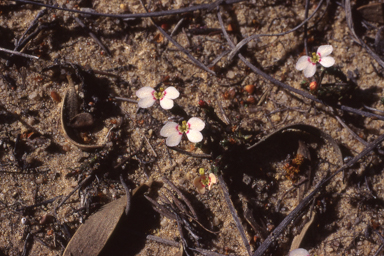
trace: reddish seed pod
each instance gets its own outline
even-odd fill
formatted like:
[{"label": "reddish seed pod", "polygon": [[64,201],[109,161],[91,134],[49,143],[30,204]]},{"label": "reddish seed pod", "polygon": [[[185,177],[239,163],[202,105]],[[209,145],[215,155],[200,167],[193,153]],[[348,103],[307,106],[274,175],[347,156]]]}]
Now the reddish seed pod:
[{"label": "reddish seed pod", "polygon": [[50,95],[53,100],[57,102],[61,102],[61,98],[60,95],[56,92],[55,91],[51,91]]},{"label": "reddish seed pod", "polygon": [[251,104],[255,104],[256,102],[256,100],[254,96],[250,95],[249,97],[248,95],[247,102],[247,103]]},{"label": "reddish seed pod", "polygon": [[198,105],[202,108],[206,108],[208,105],[206,101],[205,103],[205,101],[200,99],[198,104],[200,104]]},{"label": "reddish seed pod", "polygon": [[310,83],[309,87],[311,91],[316,91],[318,89],[318,85],[316,81],[314,81]]},{"label": "reddish seed pod", "polygon": [[225,99],[229,99],[229,92],[227,91],[225,91],[223,95],[223,96]]},{"label": "reddish seed pod", "polygon": [[255,90],[255,86],[253,85],[246,85],[244,88],[244,90],[250,94],[253,94]]},{"label": "reddish seed pod", "polygon": [[52,215],[51,215],[45,214],[47,215],[44,215],[41,219],[39,223],[42,225],[47,224],[53,222],[54,218]]},{"label": "reddish seed pod", "polygon": [[163,23],[162,25],[161,23],[161,27],[163,30],[167,30],[169,27],[169,25],[167,23]]},{"label": "reddish seed pod", "polygon": [[230,90],[229,88],[229,96],[232,100],[236,95],[236,89],[235,88],[231,88]]}]

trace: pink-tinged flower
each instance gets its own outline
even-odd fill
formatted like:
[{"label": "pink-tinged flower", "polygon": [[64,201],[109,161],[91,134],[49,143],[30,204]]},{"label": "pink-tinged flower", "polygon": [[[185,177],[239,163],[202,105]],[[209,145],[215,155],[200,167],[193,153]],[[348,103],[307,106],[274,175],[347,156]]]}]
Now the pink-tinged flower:
[{"label": "pink-tinged flower", "polygon": [[155,102],[156,100],[160,100],[160,104],[163,109],[171,109],[174,105],[173,100],[179,97],[180,93],[178,91],[175,87],[169,87],[166,89],[160,88],[159,92],[156,92],[153,88],[149,87],[144,87],[136,91],[136,96],[140,99],[137,105],[141,108],[148,108],[152,106]]},{"label": "pink-tinged flower", "polygon": [[200,176],[196,178],[195,178],[193,183],[196,188],[196,189],[200,194],[204,194],[206,190],[207,187],[208,189],[209,191],[214,183],[215,184],[217,181],[217,180],[216,176],[212,173],[211,173],[207,176],[206,174],[205,176],[204,169],[200,167],[199,172]]},{"label": "pink-tinged flower", "polygon": [[202,141],[203,137],[200,131],[204,129],[205,123],[200,119],[195,117],[191,117],[187,122],[183,121],[181,125],[174,122],[167,122],[160,131],[160,136],[167,137],[166,141],[166,145],[170,147],[177,146],[180,142],[184,132],[187,136],[187,137],[191,142],[196,143]]},{"label": "pink-tinged flower", "polygon": [[289,256],[310,256],[309,252],[306,250],[302,248],[300,248],[292,250],[289,254]]},{"label": "pink-tinged flower", "polygon": [[296,64],[296,69],[300,71],[303,70],[304,76],[307,77],[311,77],[315,74],[316,70],[316,63],[320,63],[323,66],[327,68],[333,66],[335,62],[334,58],[327,56],[332,53],[333,49],[334,48],[330,45],[324,45],[319,47],[316,53],[312,53],[312,57],[308,56],[301,56]]}]

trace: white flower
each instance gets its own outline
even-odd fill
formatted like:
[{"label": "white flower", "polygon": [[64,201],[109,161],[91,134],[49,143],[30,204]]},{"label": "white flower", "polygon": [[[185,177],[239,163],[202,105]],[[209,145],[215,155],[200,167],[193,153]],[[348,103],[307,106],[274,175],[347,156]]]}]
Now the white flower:
[{"label": "white flower", "polygon": [[214,183],[215,184],[217,181],[217,180],[216,176],[212,173],[211,172],[208,176],[204,174],[204,170],[202,175],[201,173],[201,176],[195,178],[193,183],[196,189],[200,194],[204,194],[206,190],[206,186],[207,187],[209,191]]},{"label": "white flower", "polygon": [[296,69],[300,71],[303,70],[304,76],[307,77],[311,77],[315,74],[316,70],[316,63],[320,63],[321,65],[325,67],[329,67],[333,66],[335,62],[334,58],[327,56],[332,53],[333,49],[334,48],[330,45],[324,45],[319,47],[316,53],[312,53],[312,57],[307,56],[303,56],[299,58],[298,62],[296,64]]},{"label": "white flower", "polygon": [[289,254],[289,256],[310,256],[309,252],[307,250],[300,248],[292,250]]},{"label": "white flower", "polygon": [[182,122],[182,126],[174,122],[167,122],[160,131],[160,136],[167,137],[166,141],[166,145],[170,147],[176,146],[180,143],[183,133],[185,133],[190,141],[194,143],[198,143],[198,142],[202,141],[203,137],[200,131],[204,129],[205,123],[200,119],[195,117],[191,117],[187,122],[185,121]]},{"label": "white flower", "polygon": [[175,87],[169,87],[166,89],[160,88],[159,92],[156,92],[153,88],[149,87],[144,87],[136,91],[136,96],[140,99],[137,105],[141,108],[146,108],[150,107],[154,104],[156,100],[160,100],[160,104],[163,109],[171,109],[174,105],[173,100],[179,97],[180,93],[178,91]]}]

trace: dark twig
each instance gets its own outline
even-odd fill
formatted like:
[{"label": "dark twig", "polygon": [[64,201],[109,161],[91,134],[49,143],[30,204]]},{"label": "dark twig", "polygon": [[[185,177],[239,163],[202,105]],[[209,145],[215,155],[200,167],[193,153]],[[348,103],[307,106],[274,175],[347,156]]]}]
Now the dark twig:
[{"label": "dark twig", "polygon": [[[210,251],[200,248],[189,248],[193,251],[195,251],[200,253],[206,256],[227,256],[227,254],[222,254],[215,252]],[[233,256],[233,254],[229,254],[231,255]]]},{"label": "dark twig", "polygon": [[29,241],[32,237],[31,238],[31,233],[28,233],[25,239],[24,245],[23,247],[23,251],[21,255],[24,256],[28,255],[28,245]]},{"label": "dark twig", "polygon": [[[57,23],[58,22],[54,21],[50,23],[45,23],[41,25],[33,32],[30,35],[20,42],[18,44],[16,48],[14,48],[18,50],[21,49],[30,41],[38,35],[41,31],[45,30],[50,29],[57,25]],[[5,65],[10,66],[12,62],[10,58]]]},{"label": "dark twig", "polygon": [[168,178],[163,177],[163,181],[169,185],[180,197],[184,201],[195,218],[198,219],[197,215],[195,211],[190,202],[178,188],[171,182],[167,179]]},{"label": "dark twig", "polygon": [[44,246],[50,249],[52,249],[52,248],[38,237],[36,235],[32,237],[34,238],[33,239],[40,243]]},{"label": "dark twig", "polygon": [[166,190],[172,198],[173,202],[179,210],[181,212],[185,214],[187,214],[187,210],[186,208],[178,198],[167,188],[165,188]]},{"label": "dark twig", "polygon": [[340,124],[346,129],[348,130],[348,131],[353,137],[364,145],[366,146],[370,143],[368,143],[360,137],[353,131],[352,130],[349,126],[342,121],[340,117],[336,116],[335,117]]},{"label": "dark twig", "polygon": [[226,50],[224,51],[213,60],[207,67],[209,68],[214,66],[218,62],[225,56],[231,52],[230,50]]},{"label": "dark twig", "polygon": [[59,205],[55,207],[54,212],[55,214],[59,208],[76,192],[79,189],[87,182],[94,178],[94,173],[95,171],[93,170],[86,179],[85,179],[76,187],[59,203]]},{"label": "dark twig", "polygon": [[175,247],[179,247],[180,245],[179,243],[174,241],[162,238],[157,236],[151,235],[147,235],[146,239],[149,240],[158,242],[164,244]]},{"label": "dark twig", "polygon": [[[304,46],[306,53],[307,56],[309,56],[308,44],[307,40],[308,40],[307,30],[308,24],[307,21],[304,25]],[[305,21],[308,17],[309,5],[309,0],[306,0],[305,7]]]},{"label": "dark twig", "polygon": [[180,219],[177,215],[176,217],[177,225],[181,240],[184,248],[184,252],[189,256],[189,254],[186,249],[188,248],[187,242],[185,238],[184,237],[183,231],[182,228],[182,224]]},{"label": "dark twig", "polygon": [[222,189],[224,196],[226,202],[228,206],[232,216],[235,222],[237,228],[240,234],[244,244],[247,250],[249,255],[251,255],[252,252],[251,251],[250,245],[247,238],[242,225],[237,215],[236,211],[230,198],[230,196],[223,178],[220,174],[218,177],[221,189]]},{"label": "dark twig", "polygon": [[[13,55],[17,55],[21,56],[23,55],[20,55],[19,50],[24,46],[26,41],[22,41],[25,36],[28,32],[36,27],[38,23],[38,19],[43,16],[47,13],[47,9],[44,9],[39,12],[33,20],[30,25],[17,42],[13,51],[18,53],[14,53],[9,57],[12,57]],[[24,57],[26,57],[26,56],[22,56]]]},{"label": "dark twig", "polygon": [[22,57],[35,59],[39,59],[39,57],[23,53],[16,51],[11,50],[0,47],[0,51],[1,51],[13,54],[13,55],[17,55]]},{"label": "dark twig", "polygon": [[172,37],[181,25],[183,23],[184,19],[185,18],[181,18],[177,24],[175,26],[170,35]]},{"label": "dark twig", "polygon": [[227,5],[245,1],[246,0],[218,0],[212,3],[193,6],[182,8],[176,10],[172,10],[156,12],[145,13],[135,14],[112,14],[92,12],[86,12],[77,10],[69,9],[51,5],[41,3],[27,0],[15,0],[15,2],[34,5],[41,6],[49,8],[77,13],[94,16],[99,16],[115,18],[121,18],[125,19],[126,18],[130,19],[135,18],[156,17],[173,15],[178,14],[200,10],[213,10],[218,6],[223,4]]},{"label": "dark twig", "polygon": [[372,58],[376,60],[379,65],[384,68],[384,61],[373,51],[371,49],[361,38],[359,38],[355,32],[354,27],[352,16],[352,12],[350,0],[345,0],[345,12],[347,24],[353,36],[357,42],[359,42],[362,47],[370,54]]},{"label": "dark twig", "polygon": [[252,40],[256,39],[260,37],[271,36],[282,36],[293,32],[297,30],[304,25],[315,15],[322,5],[322,4],[324,0],[321,0],[318,5],[314,12],[307,18],[304,21],[294,28],[288,31],[280,33],[274,34],[256,34],[246,38],[241,41],[235,46],[236,45],[232,46],[231,45],[232,49],[231,53],[229,53],[228,58],[228,60],[231,60],[239,51],[243,46]]},{"label": "dark twig", "polygon": [[383,141],[384,141],[384,134],[377,138],[374,142],[370,143],[362,152],[349,161],[341,167],[335,172],[327,178],[322,179],[310,194],[301,201],[298,206],[289,213],[284,219],[273,231],[267,238],[259,247],[253,254],[252,256],[262,256],[265,252],[273,242],[283,231],[299,214],[310,202],[323,188],[331,180],[338,174],[353,166],[356,163],[363,157],[367,155]]},{"label": "dark twig", "polygon": [[209,159],[213,157],[209,154],[197,154],[186,151],[181,149],[177,147],[167,147],[169,148],[180,153],[191,156],[197,158],[205,158]]},{"label": "dark twig", "polygon": [[377,109],[364,105],[363,105],[365,109],[371,110],[372,111],[376,111],[376,112],[384,114],[384,111],[382,110]]},{"label": "dark twig", "polygon": [[153,209],[160,214],[168,218],[168,219],[172,219],[175,220],[176,218],[175,214],[169,211],[165,206],[158,203],[154,200],[151,198],[145,195],[144,196],[149,202],[153,204]]},{"label": "dark twig", "polygon": [[117,97],[113,97],[113,99],[118,100],[124,101],[137,104],[139,102],[137,100],[129,99],[130,98]]},{"label": "dark twig", "polygon": [[125,183],[123,177],[121,173],[120,176],[120,181],[126,193],[127,199],[127,203],[125,209],[125,214],[128,215],[130,209],[131,201],[131,195],[129,186]]},{"label": "dark twig", "polygon": [[[174,40],[173,40],[171,36],[167,33],[159,26],[155,23],[152,17],[150,17],[151,20],[154,26],[171,42],[181,51],[188,56],[189,59],[195,64],[199,67],[207,72],[213,74],[211,75],[216,75],[216,74],[202,63],[192,56],[187,50]],[[148,10],[142,0],[140,0],[141,3],[146,12],[148,13]]]},{"label": "dark twig", "polygon": [[74,17],[75,21],[84,29],[88,32],[88,33],[95,41],[103,50],[105,52],[110,56],[112,56],[112,55],[108,48],[106,48],[106,47],[90,29],[77,17]]},{"label": "dark twig", "polygon": [[384,244],[382,243],[376,252],[373,256],[378,256],[380,252],[381,252],[384,247]]},{"label": "dark twig", "polygon": [[44,9],[40,11],[33,20],[30,25],[20,38],[17,43],[17,44],[14,49],[16,51],[20,50],[21,49],[20,45],[22,41],[22,40],[28,32],[36,27],[38,23],[38,19],[46,14],[47,14],[48,9]]},{"label": "dark twig", "polygon": [[[259,69],[246,60],[246,59],[242,54],[238,53],[239,58],[249,67],[252,71],[261,76],[265,79],[268,80],[274,84],[287,90],[298,94],[302,96],[324,105],[329,106],[328,104],[317,98],[311,94],[307,92],[297,89],[286,84],[274,78],[263,72]],[[336,105],[335,107],[345,111],[368,117],[374,117],[384,121],[384,116],[379,115],[363,111],[342,105]],[[233,43],[225,29],[223,21],[219,10],[217,13],[218,19],[222,29],[224,35],[229,45],[233,48],[235,47],[234,43]]]},{"label": "dark twig", "polygon": [[22,207],[18,209],[15,210],[17,211],[24,211],[40,206],[48,204],[53,202],[58,198],[62,196],[57,196],[53,198],[33,205],[27,206]]},{"label": "dark twig", "polygon": [[384,116],[364,111],[357,109],[352,108],[344,105],[338,105],[337,107],[341,109],[342,110],[356,114],[363,116],[375,118],[377,118],[381,120],[384,120]]}]

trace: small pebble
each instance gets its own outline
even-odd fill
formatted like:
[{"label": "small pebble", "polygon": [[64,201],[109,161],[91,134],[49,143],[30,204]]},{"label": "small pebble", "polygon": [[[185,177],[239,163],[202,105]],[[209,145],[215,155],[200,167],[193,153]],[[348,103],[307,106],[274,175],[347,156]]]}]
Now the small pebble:
[{"label": "small pebble", "polygon": [[38,178],[35,180],[36,184],[42,184],[43,182],[43,178]]},{"label": "small pebble", "polygon": [[232,79],[235,77],[235,73],[233,71],[229,71],[227,74],[227,78]]},{"label": "small pebble", "polygon": [[26,217],[22,217],[21,220],[21,224],[25,225],[29,222],[28,221]]},{"label": "small pebble", "polygon": [[28,98],[31,100],[38,100],[40,98],[37,91],[32,92],[31,94],[29,94]]},{"label": "small pebble", "polygon": [[126,4],[122,4],[124,3],[120,4],[120,9],[123,11],[128,11],[128,5]]},{"label": "small pebble", "polygon": [[214,217],[213,221],[213,225],[216,226],[217,226],[221,223],[220,222],[219,218],[215,217]]},{"label": "small pebble", "polygon": [[289,254],[289,256],[310,256],[309,252],[306,250],[302,248],[297,248],[299,249],[292,250]]}]

